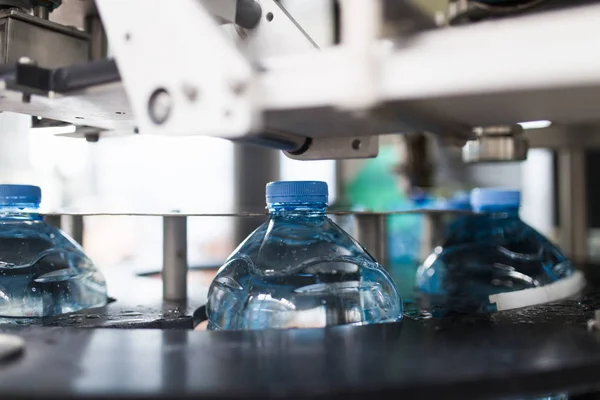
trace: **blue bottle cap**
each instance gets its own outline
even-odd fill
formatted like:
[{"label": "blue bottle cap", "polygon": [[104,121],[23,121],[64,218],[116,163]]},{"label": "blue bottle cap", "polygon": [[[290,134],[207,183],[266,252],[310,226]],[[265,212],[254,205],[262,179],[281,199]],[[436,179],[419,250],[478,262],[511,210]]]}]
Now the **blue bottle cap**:
[{"label": "blue bottle cap", "polygon": [[266,201],[268,204],[279,203],[328,203],[328,187],[327,183],[320,181],[278,181],[266,184]]},{"label": "blue bottle cap", "polygon": [[39,204],[41,201],[41,190],[38,186],[26,185],[0,184],[0,204],[4,205],[17,204]]},{"label": "blue bottle cap", "polygon": [[496,208],[501,209],[519,208],[520,204],[520,190],[497,188],[479,188],[473,190],[471,193],[471,205],[474,210],[492,209]]},{"label": "blue bottle cap", "polygon": [[459,191],[454,194],[449,200],[448,198],[447,204],[450,209],[459,210],[470,210],[471,206],[470,193],[463,191]]}]

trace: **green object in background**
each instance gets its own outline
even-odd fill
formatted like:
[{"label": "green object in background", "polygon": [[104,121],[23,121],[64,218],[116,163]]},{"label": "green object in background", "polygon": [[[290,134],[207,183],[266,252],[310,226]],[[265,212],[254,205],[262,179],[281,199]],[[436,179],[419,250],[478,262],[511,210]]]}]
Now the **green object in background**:
[{"label": "green object in background", "polygon": [[378,157],[364,161],[357,175],[345,187],[346,197],[353,206],[358,206],[366,208],[370,211],[379,212],[388,211],[402,199],[408,200],[401,191],[398,185],[398,178],[393,172],[394,168],[400,161],[397,149],[393,146],[381,146]]},{"label": "green object in background", "polygon": [[[401,161],[398,150],[394,145],[381,146],[378,157],[366,160],[361,167],[357,175],[346,186],[346,197],[354,208],[361,207],[374,212],[380,212],[406,210],[413,208],[414,204],[401,189],[399,183],[402,178],[394,172]],[[390,217],[388,229],[390,233],[407,230],[418,229],[422,218],[418,215],[403,215]]]},{"label": "green object in background", "polygon": [[[400,153],[394,145],[381,146],[378,158],[365,160],[355,177],[346,184],[344,195],[353,209],[362,208],[376,212],[407,210],[413,209],[415,205],[402,189],[401,184],[403,177],[395,172],[400,161]],[[414,297],[414,279],[418,262],[422,216],[417,214],[389,216],[388,221],[388,252],[389,264],[386,268],[394,280],[405,302],[410,304]]]}]

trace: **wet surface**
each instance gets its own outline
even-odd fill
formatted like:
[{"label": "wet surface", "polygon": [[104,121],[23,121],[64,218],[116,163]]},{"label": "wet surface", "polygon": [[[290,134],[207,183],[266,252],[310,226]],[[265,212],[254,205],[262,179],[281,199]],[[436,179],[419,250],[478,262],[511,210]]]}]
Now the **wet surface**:
[{"label": "wet surface", "polygon": [[429,314],[419,309],[418,301],[405,305],[405,317],[412,320],[421,321],[426,324],[447,328],[453,327],[486,326],[509,326],[523,324],[536,324],[570,326],[586,326],[587,321],[594,317],[594,311],[600,309],[600,265],[587,265],[579,267],[585,274],[588,285],[581,293],[573,297],[555,302],[493,313],[487,313],[463,315],[457,314],[448,317],[437,319],[432,318]]},{"label": "wet surface", "polygon": [[107,273],[107,280],[109,284],[109,293],[112,299],[106,306],[52,317],[38,318],[0,318],[0,325],[33,326],[77,328],[107,328],[130,329],[193,329],[193,314],[196,309],[205,303],[208,286],[215,272],[211,270],[189,272],[188,300],[184,302],[167,302],[162,299],[162,282],[159,276],[137,276],[129,271]]},{"label": "wet surface", "polygon": [[[121,289],[108,285],[112,295],[120,293],[124,296],[101,310],[90,310],[43,321],[42,326],[2,325],[0,332],[17,335],[25,340],[26,348],[22,357],[0,366],[0,391],[7,396],[35,396],[48,398],[63,396],[103,397],[204,398],[344,398],[393,395],[397,398],[441,399],[530,398],[540,394],[569,392],[571,396],[600,390],[600,332],[588,332],[586,324],[600,306],[600,266],[585,266],[590,288],[577,297],[550,304],[496,313],[434,319],[410,312],[401,323],[364,326],[342,326],[325,329],[296,329],[247,332],[195,332],[190,330],[193,324],[203,319],[202,308],[206,287],[201,285],[190,291],[190,300],[184,305],[162,303],[160,280],[147,278],[121,279]],[[78,328],[157,328],[153,329],[82,329]]]},{"label": "wet surface", "polygon": [[5,326],[0,331],[19,335],[28,345],[22,357],[12,363],[0,366],[0,392],[9,397],[28,395],[45,398],[62,396],[160,398],[345,398],[393,395],[397,398],[440,399],[526,398],[545,393],[590,391],[597,388],[600,368],[600,336],[587,331],[584,326],[572,326],[520,323],[511,325],[504,322],[475,320],[454,325],[435,320],[417,321],[407,319],[401,323],[361,326],[342,326],[326,329],[298,329],[245,332],[197,332],[186,330],[128,329],[78,329],[59,327]]}]

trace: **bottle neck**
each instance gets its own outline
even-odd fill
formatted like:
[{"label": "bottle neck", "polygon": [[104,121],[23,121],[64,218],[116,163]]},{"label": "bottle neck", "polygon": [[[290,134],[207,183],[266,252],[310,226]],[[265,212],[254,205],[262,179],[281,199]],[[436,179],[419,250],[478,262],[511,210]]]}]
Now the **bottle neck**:
[{"label": "bottle neck", "polygon": [[327,208],[327,203],[269,203],[267,206],[270,216],[291,217],[295,217],[295,216],[307,218],[316,218],[325,216]]},{"label": "bottle neck", "polygon": [[39,212],[39,205],[34,203],[24,203],[20,204],[0,204],[0,221],[7,220],[15,220],[34,221],[38,221],[43,219],[42,215]]}]

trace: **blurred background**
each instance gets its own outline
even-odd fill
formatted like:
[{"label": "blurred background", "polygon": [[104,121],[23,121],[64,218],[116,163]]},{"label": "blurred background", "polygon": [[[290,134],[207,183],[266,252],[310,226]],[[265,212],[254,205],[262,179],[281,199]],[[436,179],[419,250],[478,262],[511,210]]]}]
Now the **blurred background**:
[{"label": "blurred background", "polygon": [[[334,161],[297,161],[289,159],[280,152],[206,137],[160,137],[141,134],[127,137],[102,137],[97,143],[61,136],[73,133],[74,127],[34,127],[36,117],[0,112],[0,129],[5,133],[0,138],[0,183],[32,183],[43,188],[43,209],[53,211],[168,212],[178,210],[187,213],[219,213],[264,210],[264,184],[272,180],[324,180],[330,185],[330,202],[335,209],[363,209],[375,211],[388,211],[414,208],[477,186],[499,186],[518,187],[523,190],[522,218],[550,238],[556,239],[556,205],[552,201],[556,183],[556,157],[551,150],[531,149],[526,162],[466,165],[462,162],[459,148],[424,134],[382,136],[379,156],[375,159]],[[132,268],[141,273],[160,271],[162,263],[162,219],[157,217],[93,216],[84,218],[83,244],[86,252],[101,268]],[[225,217],[193,217],[188,222],[188,260],[191,268],[217,267],[260,220]],[[287,0],[281,2],[320,47],[334,44],[336,34],[331,23],[335,10],[330,1],[316,0]],[[390,222],[390,235],[401,235],[419,228],[421,221],[419,216],[393,217]],[[445,8],[446,1],[426,2],[432,11]]]}]

